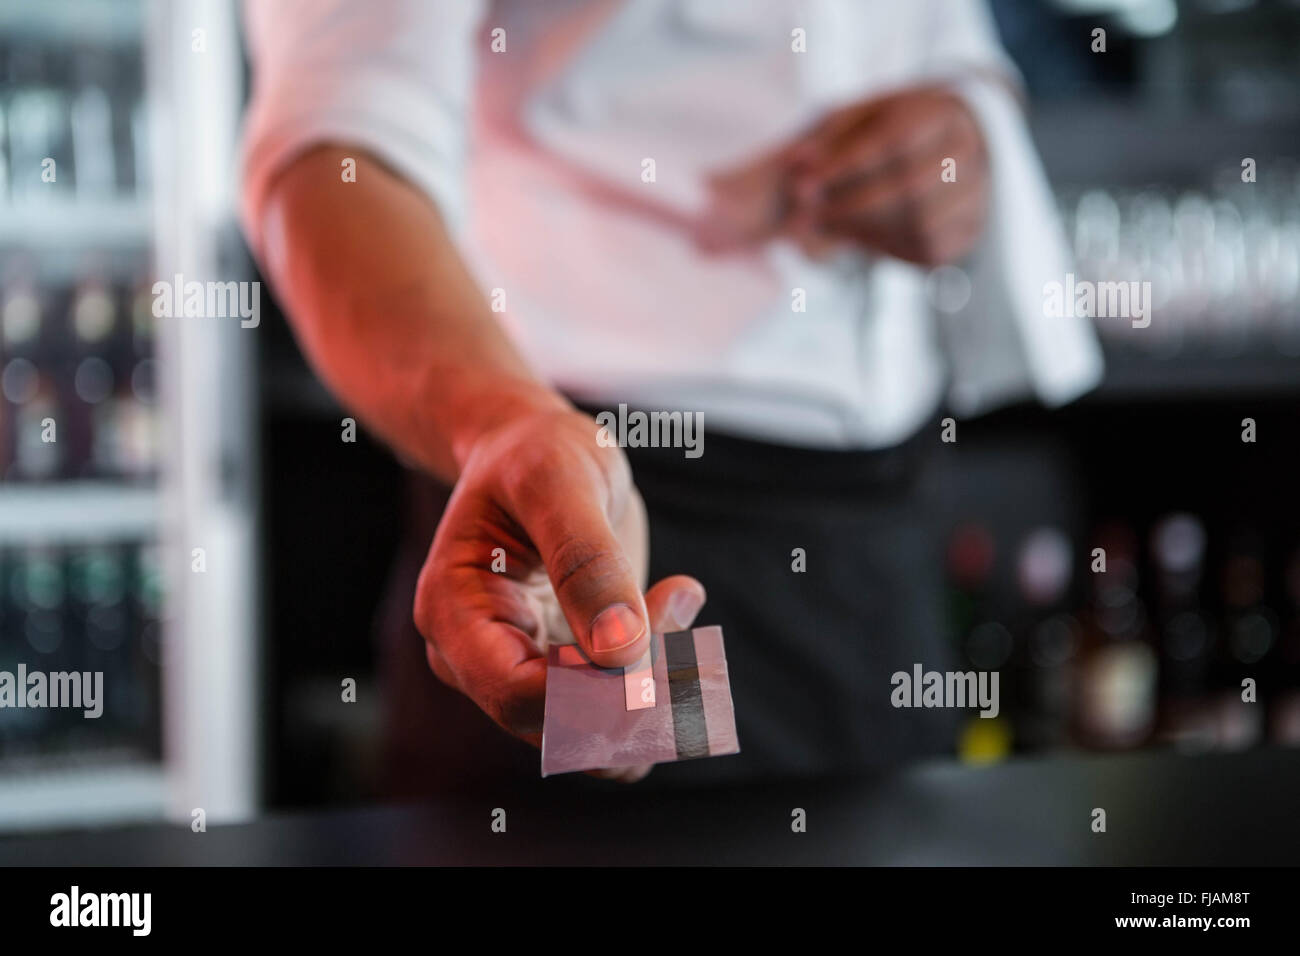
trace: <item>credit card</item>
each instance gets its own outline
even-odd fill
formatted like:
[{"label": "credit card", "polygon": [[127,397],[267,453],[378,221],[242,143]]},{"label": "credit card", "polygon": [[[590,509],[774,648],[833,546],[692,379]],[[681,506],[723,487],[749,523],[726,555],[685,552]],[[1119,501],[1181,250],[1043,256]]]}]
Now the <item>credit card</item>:
[{"label": "credit card", "polygon": [[606,768],[616,768],[738,753],[739,748],[721,627],[706,627],[652,636],[648,654],[628,668],[606,669],[592,664],[577,645],[552,645],[548,651],[548,670],[542,748],[542,775]]}]

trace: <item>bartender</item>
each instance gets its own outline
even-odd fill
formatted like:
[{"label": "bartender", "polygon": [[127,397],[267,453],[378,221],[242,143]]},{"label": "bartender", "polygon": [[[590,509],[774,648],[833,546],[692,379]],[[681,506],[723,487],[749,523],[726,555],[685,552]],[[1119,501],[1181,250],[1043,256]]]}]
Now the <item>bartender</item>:
[{"label": "bartender", "polygon": [[[980,0],[755,0],[556,0],[552,2],[257,0],[245,5],[255,84],[244,136],[242,213],[248,238],[316,371],[348,408],[422,475],[412,493],[417,562],[398,574],[401,613],[390,615],[387,700],[398,763],[435,787],[496,767],[536,775],[536,754],[483,731],[492,722],[528,744],[540,741],[548,641],[576,640],[595,663],[615,668],[637,660],[652,633],[705,623],[723,625],[742,754],[663,767],[655,777],[701,779],[858,772],[952,749],[953,713],[890,707],[892,672],[947,663],[935,518],[943,503],[939,416],[961,419],[1028,394],[1056,406],[1096,383],[1101,361],[1085,319],[1043,317],[1042,287],[1070,271],[1053,204],[1019,111],[1018,80]],[[691,414],[704,424],[703,455],[599,441],[594,413],[619,407]],[[487,715],[468,716],[417,675],[415,647],[436,676]],[[651,768],[610,768],[607,776],[636,781]]]}]

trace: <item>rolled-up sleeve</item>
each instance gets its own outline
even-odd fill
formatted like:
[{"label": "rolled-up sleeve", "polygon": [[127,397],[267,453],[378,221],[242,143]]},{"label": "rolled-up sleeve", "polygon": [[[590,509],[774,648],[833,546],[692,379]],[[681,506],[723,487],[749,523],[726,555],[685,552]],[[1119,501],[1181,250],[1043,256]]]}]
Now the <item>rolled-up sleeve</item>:
[{"label": "rolled-up sleeve", "polygon": [[433,199],[451,229],[457,230],[464,216],[463,176],[467,118],[473,79],[475,39],[484,5],[480,0],[441,2],[412,0],[246,0],[244,22],[253,70],[253,89],[241,139],[241,220],[251,246],[260,253],[262,209],[273,178],[304,150],[328,141],[366,150]]}]

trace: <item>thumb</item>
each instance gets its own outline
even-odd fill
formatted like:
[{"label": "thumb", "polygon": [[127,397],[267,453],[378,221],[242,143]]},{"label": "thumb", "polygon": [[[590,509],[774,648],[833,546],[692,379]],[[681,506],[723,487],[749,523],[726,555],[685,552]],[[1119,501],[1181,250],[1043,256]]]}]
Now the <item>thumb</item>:
[{"label": "thumb", "polygon": [[[706,599],[705,589],[697,580],[686,575],[675,575],[661,580],[646,592],[645,599],[653,632],[660,634],[689,629]],[[591,776],[627,783],[633,783],[645,777],[651,771],[653,764],[588,771]]]},{"label": "thumb", "polygon": [[603,667],[621,667],[636,661],[648,645],[650,633],[646,608],[635,574],[622,545],[594,497],[571,494],[565,497],[563,506],[526,529],[541,556],[557,600],[572,633],[593,663]]}]

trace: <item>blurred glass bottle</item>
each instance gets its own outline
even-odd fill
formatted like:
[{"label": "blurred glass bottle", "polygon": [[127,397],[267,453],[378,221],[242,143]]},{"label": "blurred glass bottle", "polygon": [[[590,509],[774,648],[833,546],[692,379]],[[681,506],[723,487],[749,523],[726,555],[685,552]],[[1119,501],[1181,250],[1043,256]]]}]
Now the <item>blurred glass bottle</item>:
[{"label": "blurred glass bottle", "polygon": [[69,471],[76,477],[108,477],[116,474],[113,450],[116,443],[117,426],[113,398],[115,379],[113,360],[125,336],[125,323],[120,321],[118,300],[108,283],[96,269],[84,272],[72,295],[63,333],[64,381],[61,389],[67,414]]},{"label": "blurred glass bottle", "polygon": [[[0,671],[16,674],[20,656],[19,642],[21,638],[14,625],[10,594],[10,550],[0,546]],[[13,707],[0,708],[0,771],[4,766],[4,761],[15,755],[18,735],[21,729],[16,716],[18,712]]]},{"label": "blurred glass bottle", "polygon": [[1155,721],[1157,666],[1146,608],[1139,594],[1136,536],[1128,525],[1118,524],[1107,527],[1099,534],[1091,559],[1094,570],[1091,576],[1090,596],[1083,623],[1083,637],[1074,687],[1074,723],[1077,740],[1081,745],[1098,749],[1129,749],[1141,745],[1151,733]]},{"label": "blurred glass bottle", "polygon": [[8,111],[11,192],[15,201],[38,203],[68,191],[68,177],[72,170],[71,129],[68,98],[49,78],[51,54],[33,43],[10,50],[9,62],[9,86],[12,91]]},{"label": "blurred glass bottle", "polygon": [[1022,701],[1018,721],[1018,736],[1029,749],[1048,749],[1060,746],[1068,740],[1073,669],[1081,638],[1080,624],[1067,607],[1074,573],[1074,545],[1064,531],[1053,527],[1042,527],[1029,534],[1022,545],[1017,564],[1017,577],[1022,610],[1015,632],[1024,635],[1024,650],[1017,661]]},{"label": "blurred glass bottle", "polygon": [[134,648],[131,657],[134,669],[136,693],[132,713],[140,722],[136,728],[137,736],[156,758],[162,758],[162,713],[161,668],[164,664],[163,647],[164,586],[161,547],[153,541],[137,545],[132,551],[132,576],[131,601],[134,626]]},{"label": "blurred glass bottle", "polygon": [[996,552],[995,539],[986,524],[971,520],[955,528],[949,538],[946,559],[949,587],[948,600],[951,631],[965,667],[999,674],[999,717],[988,719],[972,713],[964,717],[958,739],[958,755],[964,762],[982,764],[999,761],[1010,753],[1013,742],[1013,726],[1010,714],[1015,691],[1007,665],[1013,651],[1013,639],[1009,630],[998,620],[993,591],[993,575]]},{"label": "blurred glass bottle", "polygon": [[1191,514],[1169,514],[1155,524],[1151,536],[1151,549],[1156,581],[1156,617],[1160,640],[1160,738],[1184,749],[1205,749],[1213,746],[1216,735],[1216,701],[1211,686],[1216,638],[1212,617],[1202,608],[1201,589],[1205,564],[1207,536],[1202,522]]},{"label": "blurred glass bottle", "polygon": [[967,522],[955,527],[949,537],[946,554],[946,575],[948,583],[948,613],[951,631],[959,650],[972,629],[989,613],[989,589],[995,555],[995,543],[991,533],[981,522]]},{"label": "blurred glass bottle", "polygon": [[132,649],[128,591],[128,561],[123,545],[95,544],[70,548],[68,559],[69,592],[68,629],[74,635],[81,655],[80,670],[102,673],[102,716],[87,724],[86,737],[99,747],[129,744],[131,738],[130,717],[144,688],[137,687],[130,657]]},{"label": "blurred glass bottle", "polygon": [[116,152],[114,146],[114,119],[109,92],[112,78],[112,53],[90,46],[78,50],[74,61],[76,92],[71,103],[71,130],[76,192],[79,199],[103,200],[112,196],[117,188]]},{"label": "blurred glass bottle", "polygon": [[[10,156],[6,118],[8,114],[10,100],[8,85],[5,89],[0,91],[0,207],[7,205],[10,200],[9,173],[9,164]],[[10,78],[9,50],[0,37],[0,77],[4,77],[7,82]]]},{"label": "blurred glass bottle", "polygon": [[1279,643],[1274,680],[1266,690],[1269,695],[1269,735],[1273,743],[1290,747],[1300,747],[1300,547],[1291,554],[1285,570],[1286,616]]},{"label": "blurred glass bottle", "polygon": [[10,201],[9,168],[9,152],[6,117],[8,104],[6,98],[0,98],[0,206],[7,206]]},{"label": "blurred glass bottle", "polygon": [[[1225,637],[1218,661],[1218,745],[1225,749],[1244,749],[1255,744],[1263,734],[1263,713],[1259,703],[1259,683],[1268,668],[1267,659],[1276,642],[1278,628],[1277,615],[1267,604],[1266,553],[1261,536],[1252,529],[1242,528],[1234,534],[1222,571],[1222,585],[1224,616],[1223,632]],[[1254,681],[1253,701],[1243,700],[1243,680]]]},{"label": "blurred glass bottle", "polygon": [[[68,670],[69,650],[65,637],[64,613],[65,583],[62,557],[56,548],[40,545],[23,548],[17,552],[9,566],[8,588],[10,603],[12,633],[20,636],[17,658],[29,674],[34,671],[46,672]],[[21,708],[18,720],[20,735],[24,740],[23,752],[46,754],[61,750],[65,733],[72,719],[70,711],[41,708]],[[28,688],[20,687],[18,691],[25,694]]]},{"label": "blurred glass bottle", "polygon": [[120,453],[119,466],[121,473],[137,479],[150,479],[156,475],[159,467],[159,445],[161,433],[159,418],[157,370],[155,355],[156,319],[153,314],[153,298],[151,278],[143,276],[129,293],[131,324],[130,346],[124,350],[116,395],[120,438]]},{"label": "blurred glass bottle", "polygon": [[137,195],[147,197],[151,190],[150,144],[148,108],[142,98],[132,106],[130,115],[131,131],[131,153],[133,168],[133,184]]},{"label": "blurred glass bottle", "polygon": [[44,295],[28,273],[17,273],[5,285],[0,323],[0,352],[3,356],[3,369],[0,373],[0,389],[4,396],[6,434],[5,475],[7,479],[47,480],[57,476],[61,466],[63,446],[59,441],[59,390],[50,366],[53,360],[48,326],[44,319]]}]

